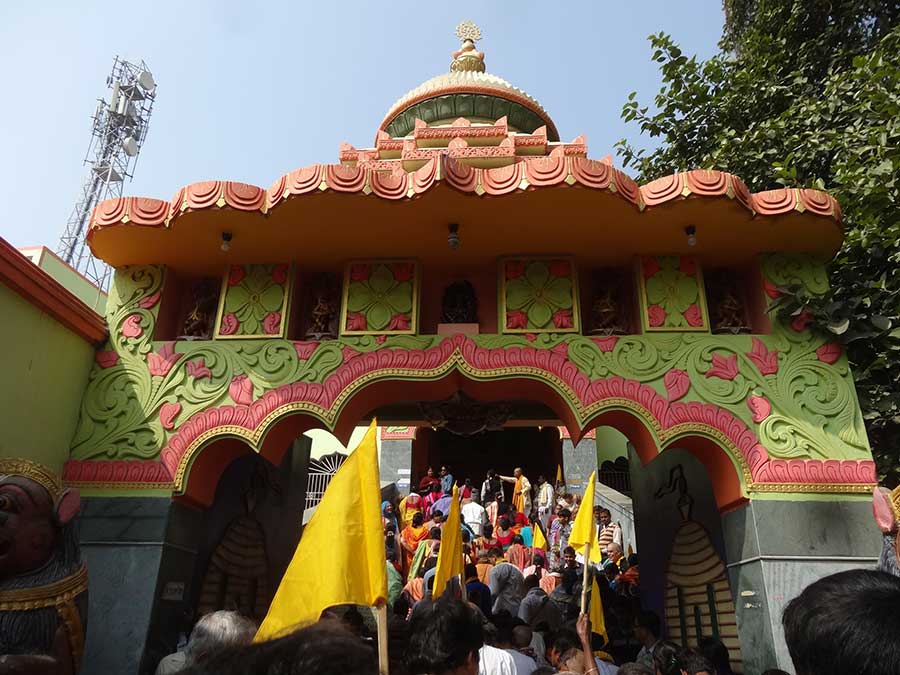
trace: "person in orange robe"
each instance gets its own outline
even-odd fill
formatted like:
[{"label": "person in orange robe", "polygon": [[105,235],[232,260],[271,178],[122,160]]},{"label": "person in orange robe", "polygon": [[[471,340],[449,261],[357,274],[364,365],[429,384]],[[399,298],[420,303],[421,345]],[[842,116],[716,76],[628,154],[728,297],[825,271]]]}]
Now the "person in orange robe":
[{"label": "person in orange robe", "polygon": [[413,515],[411,524],[403,529],[400,536],[400,541],[403,552],[403,572],[407,575],[415,553],[420,543],[429,537],[429,530],[424,525],[424,514],[418,512]]}]

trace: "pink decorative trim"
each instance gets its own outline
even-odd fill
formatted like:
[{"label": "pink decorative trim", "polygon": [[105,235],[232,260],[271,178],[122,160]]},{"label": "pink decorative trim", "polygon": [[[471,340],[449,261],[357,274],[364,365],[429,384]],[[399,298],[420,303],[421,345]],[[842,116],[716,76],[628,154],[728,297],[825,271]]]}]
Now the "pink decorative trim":
[{"label": "pink decorative trim", "polygon": [[752,395],[747,398],[747,404],[751,412],[751,416],[754,422],[760,423],[768,417],[771,413],[771,403],[764,396]]},{"label": "pink decorative trim", "polygon": [[733,354],[726,356],[716,353],[712,354],[712,365],[705,374],[707,378],[716,377],[726,380],[733,381],[738,374],[737,355]]},{"label": "pink decorative trim", "polygon": [[253,385],[247,374],[242,374],[234,377],[229,387],[229,393],[233,401],[240,405],[249,405],[253,400]]},{"label": "pink decorative trim", "polygon": [[796,332],[803,332],[810,324],[812,322],[813,316],[808,310],[803,310],[791,320],[791,328]]},{"label": "pink decorative trim", "polygon": [[140,300],[138,306],[144,309],[151,309],[157,305],[162,294],[158,291],[157,292]]},{"label": "pink decorative trim", "polygon": [[110,350],[102,350],[95,353],[95,361],[100,368],[104,369],[109,368],[117,364],[119,360],[119,355],[117,352]]},{"label": "pink decorative trim", "polygon": [[592,340],[602,352],[608,353],[613,351],[619,339],[618,336],[608,336],[610,337],[596,338],[591,338]]},{"label": "pink decorative trim", "polygon": [[148,368],[151,375],[156,376],[166,376],[175,364],[184,354],[174,352],[175,341],[165,342],[158,352],[152,352],[147,355]]},{"label": "pink decorative trim", "polygon": [[526,313],[520,310],[511,310],[506,312],[506,325],[507,329],[526,329],[528,326],[528,318]]},{"label": "pink decorative trim", "polygon": [[827,364],[832,365],[838,361],[842,354],[842,347],[838,344],[831,342],[829,343],[825,343],[816,350],[816,354],[819,361]]},{"label": "pink decorative trim", "polygon": [[123,322],[121,330],[122,335],[128,338],[139,338],[143,333],[143,329],[141,325],[141,317],[136,314],[130,316]]},{"label": "pink decorative trim", "polygon": [[647,309],[647,313],[648,323],[650,327],[658,327],[665,324],[667,313],[660,305],[655,304],[649,306]]},{"label": "pink decorative trim", "polygon": [[281,330],[281,313],[277,311],[274,311],[267,314],[263,319],[262,326],[265,333],[269,335],[277,335]]},{"label": "pink decorative trim", "polygon": [[299,360],[308,360],[318,347],[319,343],[315,341],[306,341],[302,342],[294,342],[294,346]]},{"label": "pink decorative trim", "polygon": [[684,397],[690,388],[690,377],[685,371],[678,369],[670,369],[664,377],[664,383],[668,396],[668,400],[672,402],[680,399]]},{"label": "pink decorative trim", "polygon": [[688,324],[693,327],[699,327],[703,326],[703,316],[698,304],[691,304],[683,313],[683,315]]},{"label": "pink decorative trim", "polygon": [[186,362],[186,370],[189,375],[195,379],[212,378],[212,373],[205,363],[205,358],[201,356],[194,360]]},{"label": "pink decorative trim", "polygon": [[756,365],[761,375],[769,375],[778,373],[778,350],[769,350],[762,341],[755,337],[752,340],[752,348],[750,352],[745,353],[748,359]]},{"label": "pink decorative trim", "polygon": [[223,315],[219,331],[220,335],[232,335],[236,333],[240,327],[240,323],[234,313],[228,313]]},{"label": "pink decorative trim", "polygon": [[168,402],[162,404],[159,415],[161,424],[164,429],[171,430],[175,426],[174,421],[177,416],[182,411],[182,405],[177,402],[172,403]]}]

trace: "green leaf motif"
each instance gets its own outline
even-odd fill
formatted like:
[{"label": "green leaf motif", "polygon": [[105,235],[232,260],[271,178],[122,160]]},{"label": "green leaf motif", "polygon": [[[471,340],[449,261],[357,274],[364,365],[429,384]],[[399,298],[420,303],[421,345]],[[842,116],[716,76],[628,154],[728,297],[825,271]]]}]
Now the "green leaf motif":
[{"label": "green leaf motif", "polygon": [[528,318],[528,329],[536,330],[553,328],[552,319],[555,312],[573,308],[573,288],[571,278],[553,276],[550,272],[549,261],[539,260],[527,262],[524,275],[506,281],[506,309],[513,311],[524,311]]},{"label": "green leaf motif", "polygon": [[371,275],[365,281],[351,281],[349,285],[347,307],[349,311],[364,313],[369,331],[380,331],[387,330],[393,317],[397,315],[409,315],[413,311],[414,287],[412,281],[397,281],[390,267],[386,264],[373,264]]},{"label": "green leaf motif", "polygon": [[226,313],[233,313],[240,323],[237,335],[260,335],[265,333],[261,322],[270,312],[282,312],[285,296],[285,289],[273,280],[274,265],[246,265],[244,278],[237,284],[226,289],[224,308]]},{"label": "green leaf motif", "polygon": [[699,292],[696,277],[689,277],[680,271],[678,257],[671,256],[657,258],[661,270],[645,281],[647,305],[660,305],[666,312],[665,327],[676,327],[689,326],[682,313],[698,301]]}]

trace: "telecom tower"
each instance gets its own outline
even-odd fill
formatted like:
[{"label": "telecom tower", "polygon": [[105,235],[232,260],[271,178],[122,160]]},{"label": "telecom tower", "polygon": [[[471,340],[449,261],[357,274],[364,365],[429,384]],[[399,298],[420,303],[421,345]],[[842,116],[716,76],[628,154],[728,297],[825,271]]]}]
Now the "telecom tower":
[{"label": "telecom tower", "polygon": [[92,136],[84,161],[90,168],[82,193],[69,218],[57,250],[62,259],[102,289],[106,290],[111,270],[105,263],[93,257],[87,244],[86,237],[89,220],[94,208],[100,201],[121,196],[124,180],[132,178],[137,158],[146,136],[156,92],[156,84],[145,62],[130,62],[117,57],[105,84],[112,90],[108,102],[100,98],[92,120]]}]

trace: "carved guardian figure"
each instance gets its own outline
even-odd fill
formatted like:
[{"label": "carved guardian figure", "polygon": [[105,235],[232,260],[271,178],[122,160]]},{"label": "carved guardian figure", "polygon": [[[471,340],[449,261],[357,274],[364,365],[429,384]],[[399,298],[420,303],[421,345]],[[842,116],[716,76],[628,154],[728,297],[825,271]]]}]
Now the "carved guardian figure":
[{"label": "carved guardian figure", "polygon": [[74,673],[78,671],[83,651],[87,604],[88,573],[81,557],[73,521],[80,508],[80,497],[77,490],[64,489],[58,478],[46,467],[26,459],[0,459],[0,673]]}]

